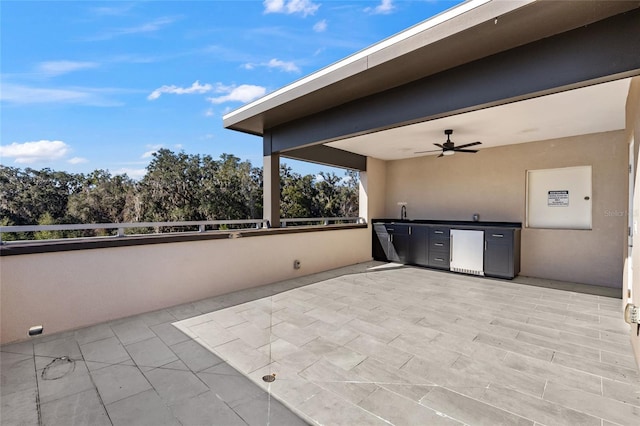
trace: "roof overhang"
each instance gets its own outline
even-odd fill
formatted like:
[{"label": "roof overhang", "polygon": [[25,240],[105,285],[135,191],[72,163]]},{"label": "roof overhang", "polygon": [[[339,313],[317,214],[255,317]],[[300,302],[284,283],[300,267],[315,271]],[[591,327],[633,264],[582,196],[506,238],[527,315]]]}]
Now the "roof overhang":
[{"label": "roof overhang", "polygon": [[640,1],[601,1],[470,0],[462,4],[338,62],[316,72],[223,116],[224,127],[251,134],[263,136],[268,129],[331,109],[349,102],[386,91],[479,59],[596,22],[639,7]]}]

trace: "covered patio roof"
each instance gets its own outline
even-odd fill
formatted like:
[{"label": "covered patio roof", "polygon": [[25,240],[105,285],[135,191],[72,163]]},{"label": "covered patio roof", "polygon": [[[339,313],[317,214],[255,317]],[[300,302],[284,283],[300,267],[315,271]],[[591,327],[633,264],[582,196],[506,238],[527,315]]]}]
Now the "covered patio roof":
[{"label": "covered patio roof", "polygon": [[[586,1],[572,2],[471,0],[460,5],[280,89],[225,116],[224,127],[264,137],[264,155],[273,154],[347,167],[361,164],[352,155],[370,156],[387,160],[412,157],[415,151],[429,149],[433,142],[442,142],[444,128],[457,128],[454,139],[461,143],[482,139],[485,147],[547,138],[624,129],[624,103],[629,82],[623,79],[640,74],[640,35],[637,29],[639,2],[621,1]],[[557,110],[567,111],[567,104],[572,112],[558,120]],[[583,99],[598,99],[597,104]],[[516,102],[535,99],[522,104]]]}]

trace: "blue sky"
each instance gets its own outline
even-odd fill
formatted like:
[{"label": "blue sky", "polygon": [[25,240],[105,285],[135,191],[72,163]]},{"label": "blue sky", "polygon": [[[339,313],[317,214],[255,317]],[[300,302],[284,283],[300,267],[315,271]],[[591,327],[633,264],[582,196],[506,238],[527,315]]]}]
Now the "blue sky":
[{"label": "blue sky", "polygon": [[[0,163],[5,166],[41,168],[81,172],[103,169],[140,178],[154,151],[162,147],[191,154],[207,154],[217,157],[223,153],[231,153],[258,166],[262,165],[262,138],[224,129],[221,122],[224,114],[460,3],[456,0],[430,1],[346,1],[278,0],[256,1],[4,1],[0,2],[1,69],[0,82]],[[284,160],[303,175],[333,170],[318,165]]]}]

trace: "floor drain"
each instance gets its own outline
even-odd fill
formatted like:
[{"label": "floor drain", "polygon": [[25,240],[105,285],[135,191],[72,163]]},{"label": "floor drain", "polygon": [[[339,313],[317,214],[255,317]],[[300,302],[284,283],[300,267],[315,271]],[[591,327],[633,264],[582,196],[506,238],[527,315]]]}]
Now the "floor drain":
[{"label": "floor drain", "polygon": [[75,369],[75,361],[67,356],[63,356],[54,359],[43,369],[41,377],[45,380],[54,380],[59,379],[70,373],[72,373]]},{"label": "floor drain", "polygon": [[272,374],[263,376],[262,379],[263,381],[268,382],[274,382],[276,378],[276,374],[274,373]]}]

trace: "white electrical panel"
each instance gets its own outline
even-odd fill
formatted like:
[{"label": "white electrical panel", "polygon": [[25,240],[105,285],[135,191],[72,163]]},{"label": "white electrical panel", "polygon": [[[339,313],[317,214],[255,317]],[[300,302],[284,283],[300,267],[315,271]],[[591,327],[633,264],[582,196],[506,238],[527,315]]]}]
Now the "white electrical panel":
[{"label": "white electrical panel", "polygon": [[592,229],[592,166],[587,166],[572,167],[552,169],[532,170],[527,171],[526,210],[526,226],[532,228],[581,229]]}]

